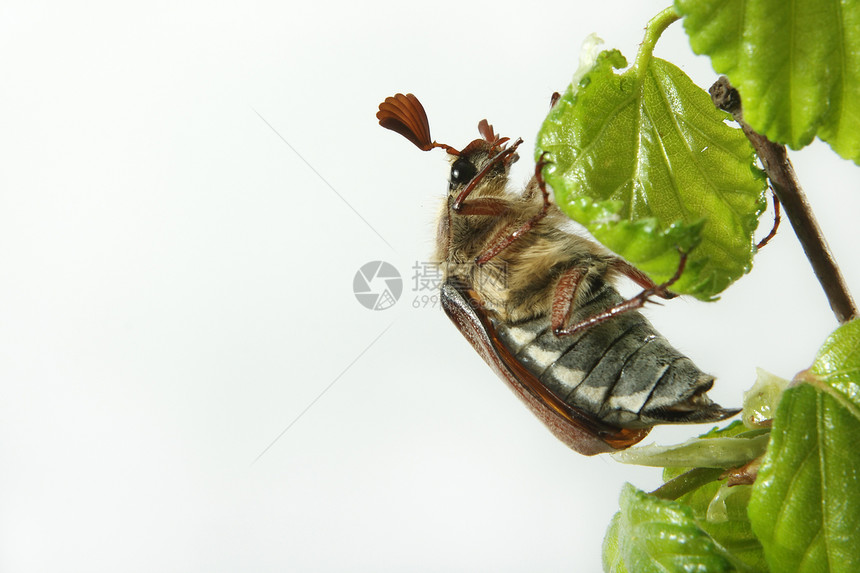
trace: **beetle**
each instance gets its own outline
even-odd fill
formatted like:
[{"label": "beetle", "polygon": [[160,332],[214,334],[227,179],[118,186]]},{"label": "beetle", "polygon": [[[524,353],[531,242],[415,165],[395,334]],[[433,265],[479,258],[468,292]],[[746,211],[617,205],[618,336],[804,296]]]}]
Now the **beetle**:
[{"label": "beetle", "polygon": [[[424,106],[413,94],[396,94],[380,103],[377,117],[381,126],[399,133],[422,150],[445,149],[451,166],[448,189],[439,217],[434,260],[443,274],[440,298],[444,311],[479,354],[556,437],[577,452],[587,455],[621,450],[641,441],[655,424],[715,422],[734,415],[740,410],[722,408],[706,395],[715,380],[667,342],[638,310],[653,296],[674,298],[669,288],[682,274],[687,255],[681,254],[678,270],[668,282],[658,285],[638,269],[591,240],[563,229],[570,222],[552,201],[540,172],[547,161],[542,156],[522,194],[507,192],[510,165],[518,159],[516,149],[523,141],[498,137],[486,119],[478,123],[479,137],[460,150],[432,140]],[[626,275],[645,290],[626,301],[613,286],[614,279]]]}]

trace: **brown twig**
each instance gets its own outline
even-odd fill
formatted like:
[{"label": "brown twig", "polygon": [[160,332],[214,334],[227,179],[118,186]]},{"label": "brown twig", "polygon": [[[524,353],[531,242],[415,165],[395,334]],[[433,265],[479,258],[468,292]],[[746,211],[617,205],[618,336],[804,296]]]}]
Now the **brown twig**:
[{"label": "brown twig", "polygon": [[771,142],[764,136],[757,133],[744,121],[740,96],[725,77],[720,77],[709,90],[715,106],[732,114],[753,146],[796,234],[827,297],[831,307],[838,321],[844,323],[857,316],[858,310],[850,294],[840,271],[828,248],[822,232],[813,214],[799,183],[784,146]]}]

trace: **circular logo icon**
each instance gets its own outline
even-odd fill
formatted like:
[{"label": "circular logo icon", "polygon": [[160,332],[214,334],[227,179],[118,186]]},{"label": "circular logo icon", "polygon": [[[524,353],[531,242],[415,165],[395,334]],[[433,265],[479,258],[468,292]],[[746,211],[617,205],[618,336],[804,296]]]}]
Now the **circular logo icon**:
[{"label": "circular logo icon", "polygon": [[384,310],[393,306],[402,294],[403,284],[400,274],[394,266],[384,261],[373,261],[365,264],[356,272],[353,284],[353,290],[357,300],[365,307],[372,310]]}]

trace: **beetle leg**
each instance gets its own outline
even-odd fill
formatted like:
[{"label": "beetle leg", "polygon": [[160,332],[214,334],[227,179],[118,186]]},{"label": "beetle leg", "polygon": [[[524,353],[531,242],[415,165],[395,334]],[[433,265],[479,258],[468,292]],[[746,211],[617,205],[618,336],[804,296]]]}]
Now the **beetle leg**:
[{"label": "beetle leg", "polygon": [[659,289],[657,284],[645,273],[623,259],[616,258],[609,265],[610,269],[614,270],[627,277],[643,288],[653,290],[653,294],[664,299],[671,299],[677,297],[677,294],[665,289],[667,288]]},{"label": "beetle leg", "polygon": [[459,215],[473,215],[496,216],[500,216],[507,212],[510,208],[510,204],[507,200],[491,197],[478,197],[461,204],[461,209],[456,213]]},{"label": "beetle leg", "polygon": [[[675,295],[667,289],[682,276],[686,264],[687,254],[681,251],[679,265],[674,275],[664,283],[645,288],[642,292],[628,300],[622,302],[566,328],[558,328],[553,321],[553,330],[556,336],[569,335],[601,323],[623,313],[642,308],[651,296],[660,296],[667,299],[667,294]],[[553,312],[555,309],[555,298],[553,304]]]},{"label": "beetle leg", "polygon": [[488,249],[476,258],[475,263],[479,266],[483,265],[493,258],[515,241],[530,231],[539,221],[545,217],[550,206],[549,195],[541,173],[542,168],[549,162],[544,159],[546,152],[543,153],[535,168],[535,177],[543,196],[543,202],[540,211],[533,217],[511,232],[509,227],[505,228],[493,238]]},{"label": "beetle leg", "polygon": [[569,269],[563,273],[559,279],[553,294],[551,310],[551,327],[554,333],[558,333],[562,331],[564,326],[568,322],[578,288],[582,284],[582,280],[588,273],[588,267],[582,266]]},{"label": "beetle leg", "polygon": [[769,243],[769,242],[775,235],[780,224],[781,219],[780,206],[780,202],[776,194],[772,194],[774,210],[774,223],[771,231],[762,239],[759,242],[756,246],[757,250],[762,248]]}]

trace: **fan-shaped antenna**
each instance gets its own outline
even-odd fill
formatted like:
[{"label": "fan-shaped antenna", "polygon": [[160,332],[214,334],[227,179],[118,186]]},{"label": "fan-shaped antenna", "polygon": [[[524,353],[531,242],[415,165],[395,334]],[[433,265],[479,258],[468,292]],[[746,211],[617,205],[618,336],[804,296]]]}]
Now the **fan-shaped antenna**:
[{"label": "fan-shaped antenna", "polygon": [[405,95],[399,93],[394,96],[386,98],[379,106],[379,110],[376,115],[381,126],[398,133],[410,141],[420,149],[426,151],[439,147],[445,149],[449,154],[460,155],[459,151],[448,145],[434,142],[431,137],[428,120],[424,109],[417,97],[410,93]]}]

